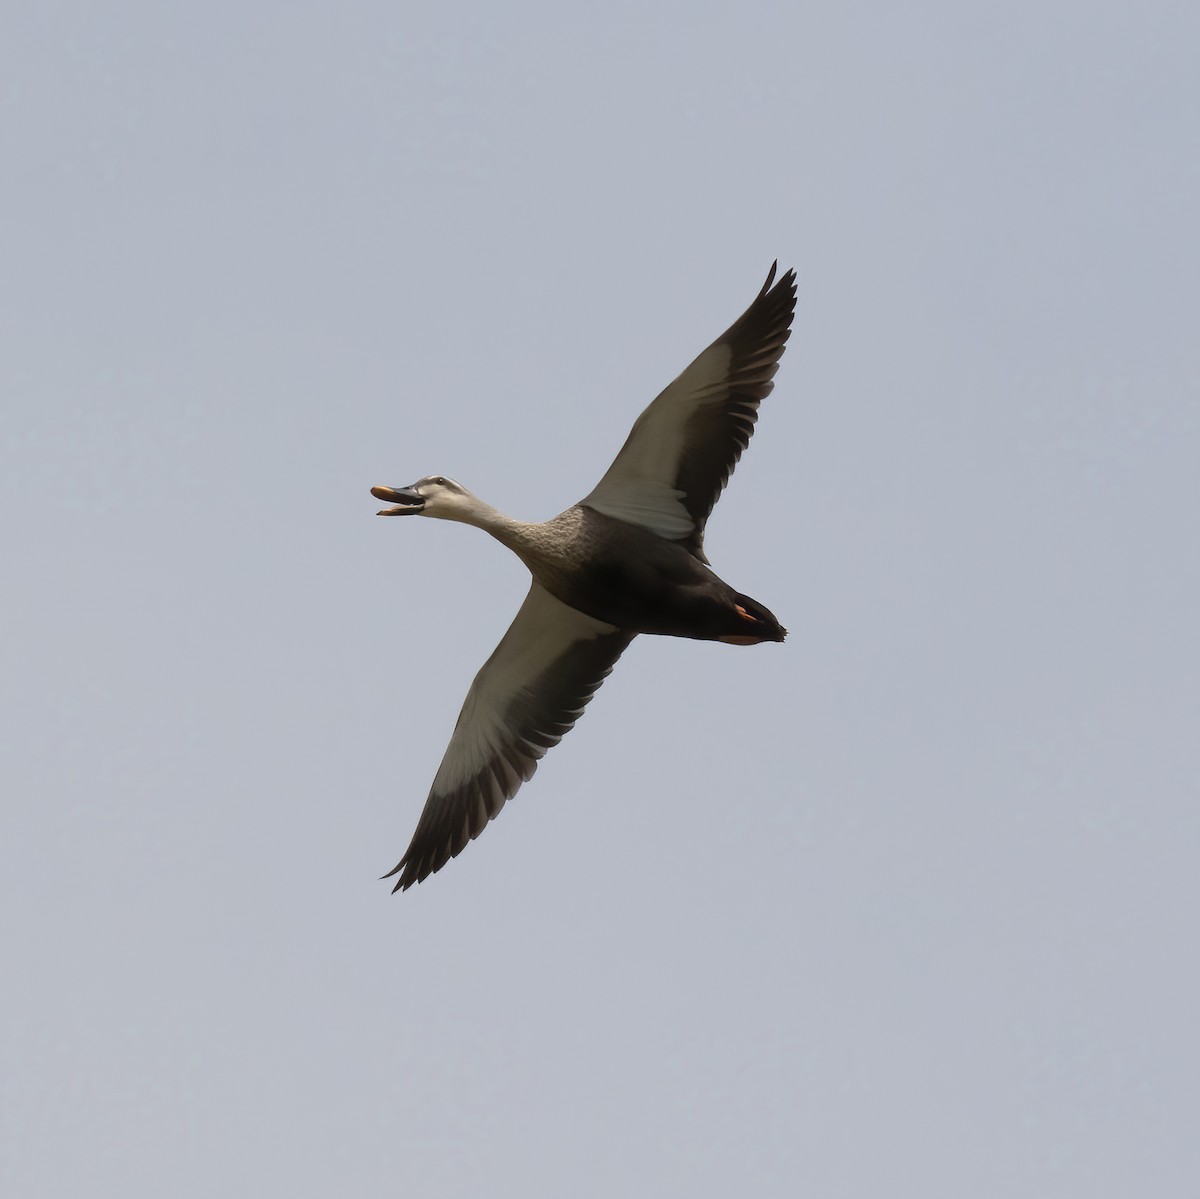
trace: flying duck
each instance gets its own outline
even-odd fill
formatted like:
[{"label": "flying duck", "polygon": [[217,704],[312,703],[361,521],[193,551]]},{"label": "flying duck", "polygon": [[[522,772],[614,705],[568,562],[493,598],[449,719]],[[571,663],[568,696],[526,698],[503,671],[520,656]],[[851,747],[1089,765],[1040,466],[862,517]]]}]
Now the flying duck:
[{"label": "flying duck", "polygon": [[379,516],[418,515],[461,522],[481,528],[513,551],[533,574],[529,592],[505,636],[474,678],[408,849],[387,878],[400,874],[394,890],[409,889],[456,857],[533,774],[539,761],[573,726],[626,647],[640,632],[740,644],[784,641],[787,632],[764,605],[732,588],[711,570],[702,546],[706,520],[753,433],[759,404],[770,392],[793,320],[797,279],[790,269],[776,283],[774,263],[761,290],[746,312],[682,372],[638,417],[622,449],[596,487],[578,503],[545,523],[523,523],[502,514],[446,475],[427,476],[406,487],[372,486],[371,494],[390,505]]}]

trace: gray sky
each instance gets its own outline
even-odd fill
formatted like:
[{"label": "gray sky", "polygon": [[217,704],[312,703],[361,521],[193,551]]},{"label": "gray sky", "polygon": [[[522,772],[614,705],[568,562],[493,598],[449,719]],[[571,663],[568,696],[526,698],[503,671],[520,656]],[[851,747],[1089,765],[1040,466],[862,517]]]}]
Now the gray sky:
[{"label": "gray sky", "polygon": [[[0,688],[2,1011],[0,1037],[0,1189],[15,1196],[432,1195],[1190,1196],[1200,1192],[1198,991],[1200,355],[1198,10],[1187,3],[489,5],[18,3],[4,17],[0,489],[6,560]],[[377,521],[368,486],[448,472],[512,515],[544,520],[591,490],[645,403],[750,302],[774,257],[800,274],[796,329],[754,441],[709,526],[708,551],[721,575],[769,606],[792,631],[787,645],[751,649],[642,637],[538,776],[459,860],[402,898],[376,880],[405,849],[468,683],[511,619],[527,585],[519,562],[477,531],[430,521]]]}]

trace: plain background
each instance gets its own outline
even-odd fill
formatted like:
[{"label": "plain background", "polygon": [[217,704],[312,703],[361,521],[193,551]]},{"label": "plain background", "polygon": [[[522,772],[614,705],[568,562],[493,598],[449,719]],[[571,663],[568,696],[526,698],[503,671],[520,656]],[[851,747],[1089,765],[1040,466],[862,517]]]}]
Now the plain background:
[{"label": "plain background", "polygon": [[[1193,1196],[1200,1192],[1199,645],[1200,10],[1192,3],[641,4],[18,3],[6,5],[0,47],[3,117],[0,510],[3,533],[0,1186],[10,1196],[437,1195]],[[512,515],[545,520],[592,488],[645,403],[750,302],[774,257],[800,274],[796,328],[754,441],[708,529],[718,572],[777,612],[791,638],[755,650],[645,637],[633,645],[580,724],[484,836],[429,883],[394,899],[377,879],[404,851],[469,681],[513,616],[527,584],[519,562],[477,531],[430,521],[377,521],[368,486],[448,472]]]}]

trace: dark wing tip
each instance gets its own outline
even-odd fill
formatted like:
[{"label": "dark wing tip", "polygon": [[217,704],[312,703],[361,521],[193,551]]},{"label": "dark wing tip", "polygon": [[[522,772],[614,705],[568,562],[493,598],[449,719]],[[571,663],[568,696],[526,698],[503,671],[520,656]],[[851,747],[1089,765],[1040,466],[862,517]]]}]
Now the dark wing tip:
[{"label": "dark wing tip", "polygon": [[776,282],[778,259],[772,264],[765,281],[755,299],[744,314],[727,333],[726,337],[743,327],[750,319],[753,314],[761,314],[768,326],[782,326],[783,335],[782,340],[786,342],[794,314],[797,295],[797,276],[794,268],[788,268]]},{"label": "dark wing tip", "polygon": [[[397,865],[382,878],[400,875],[391,892],[405,891],[437,872],[451,860],[459,855],[471,841],[478,837],[503,804],[520,786],[519,782],[507,790],[497,804],[490,784],[478,777],[458,792],[441,797],[443,809],[430,820],[424,812],[408,848]],[[493,801],[481,808],[474,801],[468,805],[469,815],[464,819],[460,813],[467,795],[478,796],[480,787],[485,787],[493,796]]]},{"label": "dark wing tip", "polygon": [[748,333],[755,359],[764,354],[773,355],[776,361],[790,335],[797,297],[797,276],[794,268],[789,268],[776,282],[777,260],[773,264],[759,293],[749,307],[720,340],[730,343],[742,341]]},{"label": "dark wing tip", "polygon": [[[392,890],[393,894],[401,890],[405,890],[415,882],[419,882],[420,879],[413,877],[409,877],[410,872],[406,871],[396,883]],[[381,881],[391,878],[405,868],[407,861],[407,854],[396,866],[384,875],[380,876]]]},{"label": "dark wing tip", "polygon": [[[794,268],[789,268],[778,281],[775,290],[791,294],[794,300],[797,286],[797,276]],[[765,281],[760,290],[755,302],[766,296],[775,283],[778,266],[778,258],[772,263]]]},{"label": "dark wing tip", "polygon": [[411,847],[395,868],[380,878],[386,880],[399,873],[400,876],[392,889],[392,894],[402,891],[406,891],[414,885],[422,882],[440,869],[466,845],[453,853],[435,854],[428,851],[418,857],[414,855]]}]

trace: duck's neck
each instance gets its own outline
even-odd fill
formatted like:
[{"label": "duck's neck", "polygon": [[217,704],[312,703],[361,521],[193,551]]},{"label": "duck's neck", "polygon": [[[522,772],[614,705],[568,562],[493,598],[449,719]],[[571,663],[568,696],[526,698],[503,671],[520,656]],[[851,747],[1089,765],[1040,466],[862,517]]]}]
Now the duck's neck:
[{"label": "duck's neck", "polygon": [[476,496],[472,495],[470,504],[459,508],[453,514],[447,513],[445,518],[468,524],[481,529],[520,555],[521,548],[528,543],[528,532],[533,526],[504,514]]}]

